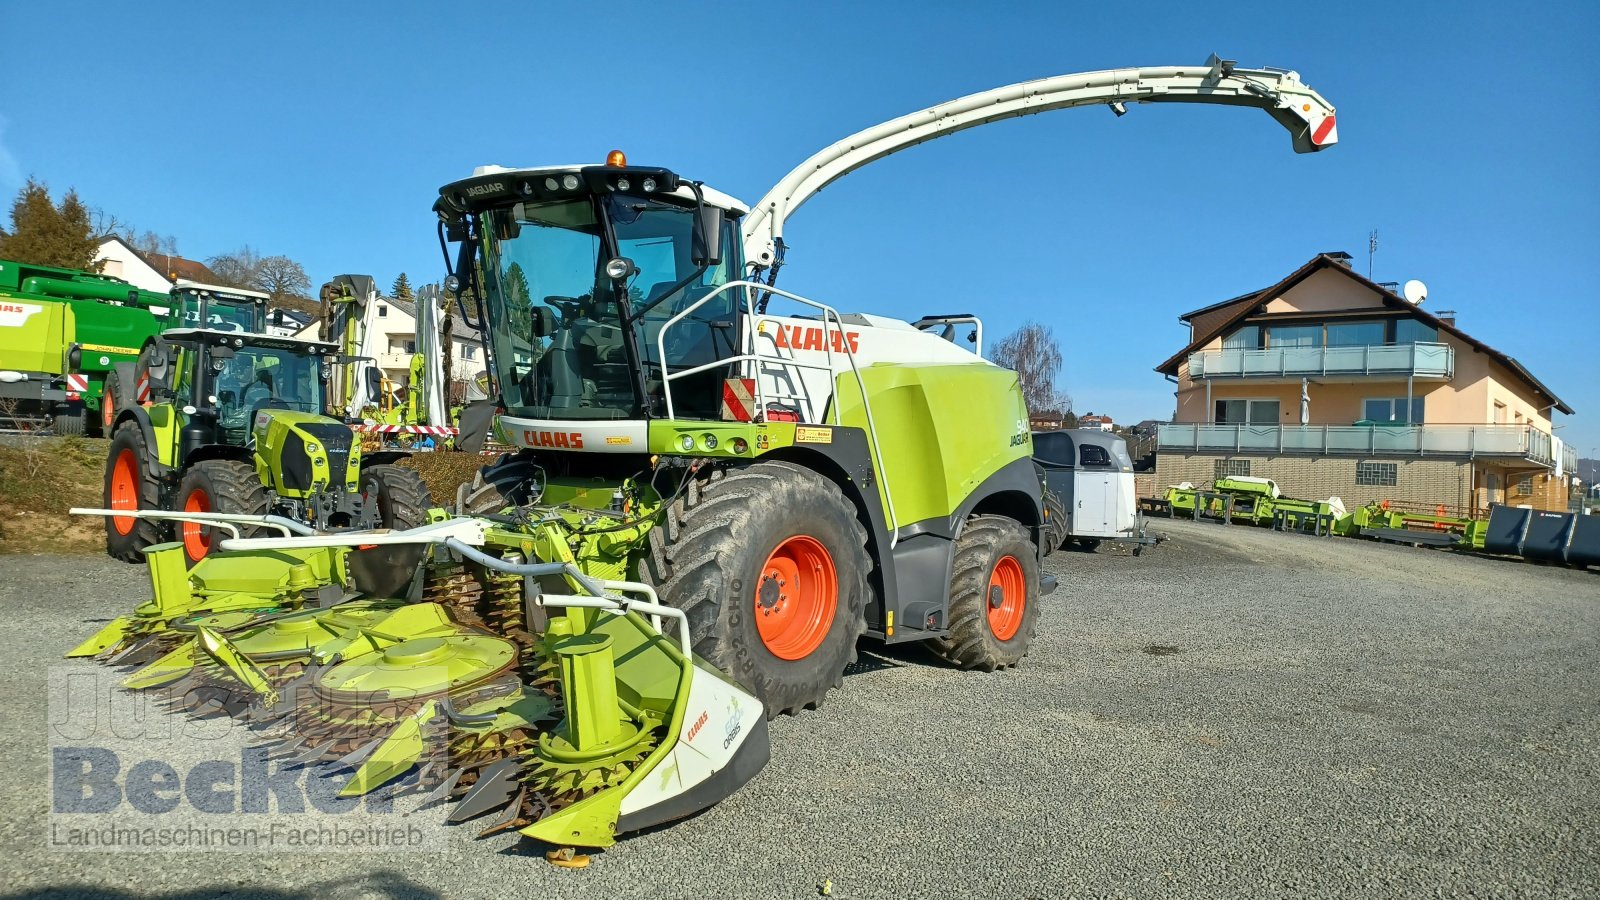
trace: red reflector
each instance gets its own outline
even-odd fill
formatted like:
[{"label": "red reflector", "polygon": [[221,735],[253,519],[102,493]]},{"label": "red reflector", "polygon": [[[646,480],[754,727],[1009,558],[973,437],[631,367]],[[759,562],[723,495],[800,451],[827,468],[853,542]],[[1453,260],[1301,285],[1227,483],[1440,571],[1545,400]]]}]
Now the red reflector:
[{"label": "red reflector", "polygon": [[1312,135],[1312,143],[1317,146],[1333,143],[1337,141],[1336,130],[1336,117],[1330,114],[1318,124]]}]

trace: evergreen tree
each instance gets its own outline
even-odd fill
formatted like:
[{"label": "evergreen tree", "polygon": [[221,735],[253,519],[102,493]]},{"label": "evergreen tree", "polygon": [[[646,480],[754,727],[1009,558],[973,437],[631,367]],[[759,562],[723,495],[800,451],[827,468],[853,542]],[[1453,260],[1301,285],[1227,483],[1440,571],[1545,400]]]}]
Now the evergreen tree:
[{"label": "evergreen tree", "polygon": [[391,295],[394,299],[409,302],[415,298],[406,273],[402,272],[398,276],[393,283],[391,290]]},{"label": "evergreen tree", "polygon": [[11,208],[11,228],[0,231],[0,258],[33,264],[78,269],[91,269],[99,245],[93,232],[90,210],[70,188],[59,205],[52,201],[47,186],[31,177],[17,195]]}]

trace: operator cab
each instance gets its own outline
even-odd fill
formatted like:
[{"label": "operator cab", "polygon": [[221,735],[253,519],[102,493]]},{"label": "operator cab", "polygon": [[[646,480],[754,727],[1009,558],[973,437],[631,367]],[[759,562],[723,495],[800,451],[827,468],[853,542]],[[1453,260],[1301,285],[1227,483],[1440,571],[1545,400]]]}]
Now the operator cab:
[{"label": "operator cab", "polygon": [[239,446],[247,445],[257,413],[267,409],[282,409],[317,415],[323,413],[327,381],[330,376],[337,349],[333,344],[209,329],[176,329],[163,333],[162,340],[176,349],[171,387],[174,404],[183,414],[214,429],[210,442]]},{"label": "operator cab", "polygon": [[[665,373],[690,373],[672,383],[680,417],[716,419],[727,366],[712,365],[739,353],[738,314],[742,291],[716,289],[740,278],[742,267],[737,220],[748,211],[739,201],[659,168],[629,167],[616,152],[606,166],[523,169],[479,168],[471,178],[444,187],[436,208],[454,238],[473,237],[482,254],[482,285],[495,372],[507,413],[532,419],[637,420],[661,414]],[[469,254],[456,271],[472,271]],[[668,332],[663,347],[663,326],[681,315]]]},{"label": "operator cab", "polygon": [[180,278],[172,290],[173,305],[171,312],[174,327],[243,333],[260,333],[265,331],[267,307],[270,296],[263,292],[202,283]]}]

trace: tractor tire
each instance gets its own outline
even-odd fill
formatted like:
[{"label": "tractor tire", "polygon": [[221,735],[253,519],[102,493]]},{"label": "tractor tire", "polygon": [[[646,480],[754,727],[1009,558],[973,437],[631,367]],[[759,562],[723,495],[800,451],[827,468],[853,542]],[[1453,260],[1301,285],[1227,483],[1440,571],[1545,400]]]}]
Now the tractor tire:
[{"label": "tractor tire", "polygon": [[[136,422],[128,421],[115,429],[108,454],[104,480],[103,507],[111,509],[161,509],[161,492],[159,482],[150,470],[150,454],[142,431]],[[114,558],[133,563],[144,563],[143,548],[167,541],[167,526],[162,522],[140,519],[106,517],[107,553]]]},{"label": "tractor tire", "polygon": [[1047,556],[1062,548],[1066,538],[1065,532],[1067,519],[1065,507],[1059,494],[1046,490],[1043,495],[1043,505],[1045,513],[1045,521],[1040,530],[1043,556]]},{"label": "tractor tire", "polygon": [[58,436],[84,436],[87,431],[87,418],[89,414],[86,408],[80,404],[74,403],[69,407],[56,413],[52,419],[51,425],[53,433]]},{"label": "tractor tire", "polygon": [[[196,463],[185,472],[179,484],[175,509],[188,512],[211,512],[253,515],[266,515],[269,511],[269,498],[254,465],[239,460],[211,459]],[[218,541],[232,534],[228,531],[180,521],[177,525],[177,538],[183,543],[186,559],[191,567],[204,558]],[[261,529],[249,526],[238,526],[240,537],[264,536]]]},{"label": "tractor tire", "polygon": [[649,535],[650,551],[641,563],[641,578],[657,587],[662,602],[686,612],[694,652],[741,683],[764,703],[768,718],[819,706],[830,689],[841,685],[844,669],[856,660],[856,642],[865,629],[864,608],[869,596],[872,562],[866,550],[867,534],[839,486],[809,468],[777,461],[716,470],[692,482]]},{"label": "tractor tire", "polygon": [[527,505],[536,500],[542,491],[544,476],[542,467],[528,459],[514,455],[500,457],[493,463],[478,470],[470,484],[463,487],[457,498],[457,513],[462,515],[491,516],[499,514],[510,507]]},{"label": "tractor tire", "polygon": [[417,470],[393,464],[382,464],[363,467],[360,477],[360,490],[367,503],[377,503],[377,527],[394,530],[405,530],[427,523],[429,510],[433,504],[430,492]]},{"label": "tractor tire", "polygon": [[950,626],[947,636],[929,642],[936,655],[962,668],[992,671],[1017,665],[1029,650],[1036,628],[1039,575],[1036,549],[1025,526],[1003,516],[983,515],[971,518],[955,543],[950,592]]},{"label": "tractor tire", "polygon": [[100,402],[99,419],[104,433],[108,435],[112,433],[115,420],[122,405],[131,405],[132,399],[128,393],[134,389],[135,375],[135,368],[133,363],[116,363],[107,375],[102,387],[102,394]]}]

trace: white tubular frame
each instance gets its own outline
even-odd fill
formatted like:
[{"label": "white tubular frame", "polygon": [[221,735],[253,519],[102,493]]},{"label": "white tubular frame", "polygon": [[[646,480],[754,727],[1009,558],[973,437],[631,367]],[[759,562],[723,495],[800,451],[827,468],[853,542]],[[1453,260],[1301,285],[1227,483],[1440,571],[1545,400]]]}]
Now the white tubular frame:
[{"label": "white tubular frame", "polygon": [[[168,521],[177,521],[214,527],[226,530],[232,534],[232,538],[224,540],[241,540],[238,525],[249,525],[275,529],[284,535],[285,540],[295,535],[292,525],[299,524],[276,516],[262,516],[239,514],[184,512],[157,510],[125,510],[75,507],[68,510],[71,515],[102,516]],[[307,526],[305,533],[309,535],[313,531]]]},{"label": "white tubular frame", "polygon": [[1198,66],[1128,68],[1064,75],[1018,83],[959,98],[862,130],[818,152],[786,175],[751,210],[742,223],[747,261],[762,269],[773,264],[786,219],[824,187],[856,169],[907,147],[991,122],[1060,109],[1096,104],[1162,102],[1208,103],[1262,108],[1292,133],[1296,152],[1314,152],[1338,140],[1332,125],[1313,143],[1313,134],[1336,110],[1315,91],[1303,85],[1295,72],[1276,69],[1244,69],[1214,57]]},{"label": "white tubular frame", "polygon": [[219,547],[223,551],[321,548],[340,546],[368,546],[443,543],[453,538],[470,545],[482,544],[487,525],[480,520],[471,518],[454,518],[438,522],[428,523],[411,529],[395,531],[355,531],[300,535],[277,538],[244,538],[235,536],[220,542]]},{"label": "white tubular frame", "polygon": [[[757,418],[764,420],[767,406],[761,375],[761,362],[766,361],[789,367],[829,371],[831,377],[837,376],[830,328],[836,328],[841,336],[840,346],[858,386],[865,415],[870,446],[884,495],[892,549],[898,542],[898,523],[877,435],[869,396],[856,359],[844,335],[844,327],[839,313],[832,307],[789,292],[753,281],[735,280],[719,286],[674,315],[663,324],[657,335],[657,357],[662,367],[662,380],[668,419],[676,420],[671,384],[674,380],[736,363],[752,363],[755,368]],[[723,293],[736,288],[743,288],[744,352],[675,373],[666,370],[666,337],[671,328],[701,306]],[[827,361],[826,366],[761,354],[756,340],[760,324],[775,318],[754,313],[752,297],[761,292],[773,294],[816,309],[822,313],[823,343]],[[834,424],[840,424],[840,404],[836,398],[832,405]]]}]

